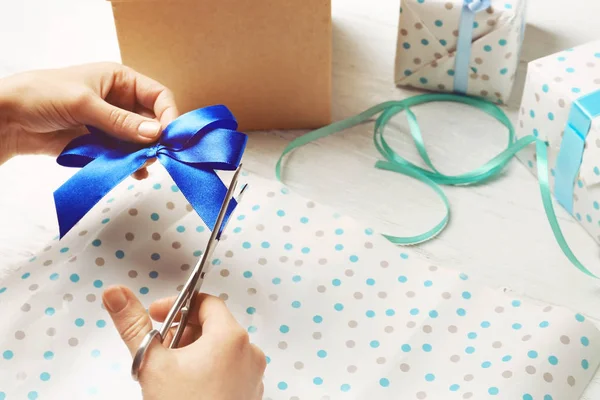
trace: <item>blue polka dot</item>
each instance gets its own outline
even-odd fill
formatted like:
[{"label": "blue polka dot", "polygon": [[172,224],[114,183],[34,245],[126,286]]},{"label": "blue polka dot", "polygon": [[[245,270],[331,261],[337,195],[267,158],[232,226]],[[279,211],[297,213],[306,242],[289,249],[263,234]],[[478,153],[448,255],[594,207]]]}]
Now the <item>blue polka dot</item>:
[{"label": "blue polka dot", "polygon": [[293,246],[291,243],[287,243],[284,245],[284,249],[289,251],[290,250],[294,247]]},{"label": "blue polka dot", "polygon": [[324,350],[320,350],[317,352],[317,356],[320,358],[326,358],[327,356],[327,352]]},{"label": "blue polka dot", "polygon": [[101,288],[103,286],[103,282],[100,280],[96,280],[93,282],[93,286],[97,288]]},{"label": "blue polka dot", "polygon": [[313,318],[313,321],[316,323],[321,323],[323,321],[323,317],[319,315],[315,315]]},{"label": "blue polka dot", "polygon": [[532,359],[536,359],[538,357],[538,353],[536,351],[532,350],[530,351],[528,351],[527,356]]},{"label": "blue polka dot", "polygon": [[581,361],[581,365],[584,370],[587,370],[589,368],[589,364],[588,360],[584,359]]},{"label": "blue polka dot", "polygon": [[542,91],[545,93],[548,93],[549,89],[549,86],[546,84],[545,83],[542,87]]},{"label": "blue polka dot", "polygon": [[430,42],[426,39],[422,39],[421,42],[424,46],[427,46],[429,43]]},{"label": "blue polka dot", "polygon": [[38,393],[35,391],[30,391],[27,396],[28,398],[28,400],[36,400],[38,397]]},{"label": "blue polka dot", "polygon": [[349,260],[354,263],[358,261],[358,256],[354,255],[353,255],[351,256],[350,256]]},{"label": "blue polka dot", "polygon": [[422,350],[426,352],[431,352],[432,348],[433,347],[429,344],[423,344],[422,346]]},{"label": "blue polka dot", "polygon": [[75,321],[75,325],[78,327],[80,327],[84,326],[85,322],[82,318],[77,318]]},{"label": "blue polka dot", "polygon": [[127,190],[131,190],[135,187],[132,183],[132,185],[129,185],[127,189]]},{"label": "blue polka dot", "polygon": [[336,278],[332,280],[332,285],[337,287],[341,285],[341,280]]},{"label": "blue polka dot", "polygon": [[429,382],[431,382],[435,380],[435,375],[430,373],[429,373],[425,375],[425,380]]},{"label": "blue polka dot", "polygon": [[303,224],[307,224],[309,221],[310,220],[306,217],[302,217],[301,216],[300,221]]},{"label": "blue polka dot", "polygon": [[447,69],[447,73],[449,76],[453,76],[455,75],[455,71],[453,69],[449,69],[448,71]]},{"label": "blue polka dot", "polygon": [[152,271],[149,273],[149,277],[152,279],[156,279],[158,276],[159,275],[157,271]]},{"label": "blue polka dot", "polygon": [[552,365],[557,365],[558,363],[558,358],[555,356],[551,356],[548,358],[548,362]]},{"label": "blue polka dot", "polygon": [[500,39],[499,41],[499,45],[501,46],[505,46],[507,43],[508,42],[504,39]]},{"label": "blue polka dot", "polygon": [[471,346],[468,346],[465,350],[466,353],[469,354],[473,354],[475,352],[475,348]]},{"label": "blue polka dot", "polygon": [[[195,257],[199,257],[204,253],[201,250],[197,250],[193,252],[193,256]],[[160,255],[157,254],[158,258],[160,258]]]},{"label": "blue polka dot", "polygon": [[581,214],[577,213],[576,216],[576,218],[580,221],[582,221],[582,217]]},{"label": "blue polka dot", "polygon": [[296,275],[292,277],[292,281],[296,283],[301,281],[302,278],[300,277],[302,276]]},{"label": "blue polka dot", "polygon": [[589,346],[590,342],[588,338],[584,336],[581,339],[581,344],[586,347]]},{"label": "blue polka dot", "polygon": [[202,233],[205,229],[204,226],[198,226],[197,225],[196,230],[198,233]]},{"label": "blue polka dot", "polygon": [[577,184],[579,188],[583,188],[584,185],[582,180],[578,180],[577,183]]},{"label": "blue polka dot", "polygon": [[245,271],[243,274],[244,278],[251,278],[253,275],[251,271]]},{"label": "blue polka dot", "polygon": [[500,70],[500,74],[503,75],[507,74],[508,70],[507,68],[503,68],[501,69]]},{"label": "blue polka dot", "polygon": [[310,248],[306,247],[305,247],[301,249],[301,252],[304,254],[309,254],[310,252]]},{"label": "blue polka dot", "polygon": [[511,304],[512,304],[513,307],[520,307],[521,305],[521,301],[519,300],[513,300]]},{"label": "blue polka dot", "polygon": [[477,333],[473,332],[471,332],[467,334],[467,337],[470,339],[476,339],[477,337]]},{"label": "blue polka dot", "polygon": [[407,69],[407,70],[404,71],[404,75],[407,76],[408,76],[412,75],[412,71]]},{"label": "blue polka dot", "polygon": [[45,381],[46,381],[50,380],[51,376],[50,375],[48,372],[42,372],[40,375],[40,380]]},{"label": "blue polka dot", "polygon": [[251,325],[252,326],[249,326],[247,330],[248,330],[249,333],[254,333],[258,330],[257,329],[255,326]]},{"label": "blue polka dot", "polygon": [[334,305],[334,309],[337,311],[341,311],[345,308],[344,307],[341,303],[337,303]]},{"label": "blue polka dot", "polygon": [[411,46],[410,45],[408,42],[404,42],[402,46],[403,46],[404,49],[410,49]]},{"label": "blue polka dot", "polygon": [[429,313],[429,317],[432,318],[437,318],[439,315],[437,311],[435,310],[431,310]]},{"label": "blue polka dot", "polygon": [[65,253],[69,251],[69,248],[67,247],[62,248],[60,249],[60,253]]},{"label": "blue polka dot", "polygon": [[51,316],[55,314],[55,309],[53,307],[49,307],[45,310],[45,314],[49,316]]},{"label": "blue polka dot", "polygon": [[406,283],[407,281],[407,277],[405,276],[399,276],[398,279],[399,282],[402,283]]},{"label": "blue polka dot", "polygon": [[95,247],[99,247],[101,244],[102,243],[100,239],[94,239],[96,240],[92,241],[92,245]]},{"label": "blue polka dot", "polygon": [[468,275],[467,275],[464,273],[460,273],[459,276],[460,279],[465,281],[468,280]]},{"label": "blue polka dot", "polygon": [[486,329],[490,327],[491,325],[489,321],[484,321],[479,325],[483,328]]},{"label": "blue polka dot", "polygon": [[481,364],[482,369],[483,368],[486,369],[491,367],[491,362],[487,361],[486,361]]},{"label": "blue polka dot", "polygon": [[497,395],[499,393],[499,389],[495,387],[491,387],[488,389],[488,393],[491,395]]},{"label": "blue polka dot", "polygon": [[313,380],[313,383],[316,385],[321,385],[323,383],[323,379],[319,377],[315,377]]},{"label": "blue polka dot", "polygon": [[6,360],[10,360],[14,357],[14,353],[10,350],[7,350],[3,352],[3,358]]},{"label": "blue polka dot", "polygon": [[101,319],[96,322],[96,326],[99,328],[104,328],[106,325],[106,321]]},{"label": "blue polka dot", "polygon": [[424,282],[424,286],[427,287],[431,287],[433,284],[433,282],[429,280],[427,280]]},{"label": "blue polka dot", "polygon": [[529,394],[524,394],[522,398],[522,400],[533,400],[533,397]]},{"label": "blue polka dot", "polygon": [[54,357],[54,353],[51,351],[46,351],[43,355],[44,359],[48,360],[52,360]]},{"label": "blue polka dot", "polygon": [[409,258],[408,254],[404,253],[401,253],[400,256],[401,259],[407,259]]},{"label": "blue polka dot", "polygon": [[290,193],[290,191],[287,187],[283,187],[281,190],[281,193],[285,195]]},{"label": "blue polka dot", "polygon": [[542,321],[541,323],[540,321],[539,327],[541,328],[545,328],[549,326],[549,322],[547,321]]},{"label": "blue polka dot", "polygon": [[288,388],[288,384],[286,382],[282,381],[283,382],[279,382],[277,386],[278,388],[278,389],[282,390],[286,390]]},{"label": "blue polka dot", "polygon": [[548,119],[551,121],[555,120],[553,119],[555,118],[553,113],[551,112],[549,112],[548,115]]},{"label": "blue polka dot", "polygon": [[600,210],[600,203],[598,201],[594,201],[593,206],[595,210]]},{"label": "blue polka dot", "polygon": [[456,310],[457,314],[457,315],[461,316],[465,316],[466,314],[466,310],[462,309],[464,308],[460,308]]},{"label": "blue polka dot", "polygon": [[371,318],[375,317],[376,314],[375,313],[373,310],[369,310],[366,312],[366,316],[369,318]]},{"label": "blue polka dot", "polygon": [[70,279],[73,283],[77,283],[80,279],[79,275],[74,273],[70,275]]},{"label": "blue polka dot", "polygon": [[277,216],[281,217],[285,216],[285,211],[281,210],[278,210],[277,212]]},{"label": "blue polka dot", "polygon": [[458,391],[460,388],[461,387],[457,384],[452,384],[449,388],[449,390],[455,392],[453,391]]},{"label": "blue polka dot", "polygon": [[158,221],[160,217],[159,216],[157,213],[152,213],[151,216],[150,216],[153,221]]},{"label": "blue polka dot", "polygon": [[109,218],[106,218],[102,220],[101,223],[103,224],[107,224],[110,220]]},{"label": "blue polka dot", "polygon": [[54,281],[58,279],[59,278],[59,274],[57,273],[52,273],[49,278],[50,280]]},{"label": "blue polka dot", "polygon": [[465,299],[467,299],[467,300],[471,298],[471,296],[470,292],[466,291],[462,293],[462,297]]},{"label": "blue polka dot", "polygon": [[261,247],[265,249],[271,248],[270,247],[270,243],[265,241],[261,243]]},{"label": "blue polka dot", "polygon": [[341,391],[344,392],[348,392],[351,388],[352,387],[348,384],[342,384],[340,388]]},{"label": "blue polka dot", "polygon": [[140,288],[139,293],[140,291],[140,294],[144,295],[148,293],[149,293],[149,288],[145,287],[141,287],[143,288]]},{"label": "blue polka dot", "polygon": [[370,342],[370,347],[374,348],[378,348],[380,345],[379,341],[375,340],[374,340]]},{"label": "blue polka dot", "polygon": [[[600,168],[597,166],[595,166],[593,170],[594,174],[596,175],[600,175]],[[596,203],[597,205],[597,202]]]},{"label": "blue polka dot", "polygon": [[511,360],[512,360],[512,356],[508,355],[507,355],[503,357],[502,360],[503,362],[507,362]]},{"label": "blue polka dot", "polygon": [[338,251],[339,251],[343,250],[344,246],[341,244],[336,244],[335,246],[335,250]]},{"label": "blue polka dot", "polygon": [[241,221],[245,219],[245,215],[242,214],[238,216],[237,219],[237,220]]},{"label": "blue polka dot", "polygon": [[535,112],[533,109],[529,111],[531,112],[529,113],[531,118],[535,118]]},{"label": "blue polka dot", "polygon": [[476,20],[473,24],[473,28],[476,29],[479,27],[479,24]]},{"label": "blue polka dot", "polygon": [[410,314],[414,316],[419,314],[419,309],[415,308],[414,308],[409,311],[410,313]]},{"label": "blue polka dot", "polygon": [[447,41],[443,39],[440,39],[439,41],[442,46],[446,46],[447,45]]},{"label": "blue polka dot", "polygon": [[153,187],[156,191],[157,190],[161,189],[161,184],[157,183],[153,185]]},{"label": "blue polka dot", "polygon": [[544,394],[543,400],[553,400],[552,396],[548,394],[546,394],[545,396]]},{"label": "blue polka dot", "polygon": [[483,51],[490,52],[492,51],[492,46],[488,45],[485,45],[483,49],[485,50]]},{"label": "blue polka dot", "polygon": [[583,322],[585,321],[585,317],[584,316],[580,314],[576,314],[576,316],[575,317],[578,322]]},{"label": "blue polka dot", "polygon": [[281,279],[276,277],[277,278],[273,278],[272,281],[273,284],[277,285],[281,283]]},{"label": "blue polka dot", "polygon": [[175,185],[172,185],[171,188],[172,192],[179,192],[179,188]]},{"label": "blue polka dot", "polygon": [[365,229],[365,234],[369,236],[373,234],[374,233],[373,229],[369,228]]},{"label": "blue polka dot", "polygon": [[540,136],[539,135],[539,132],[537,128],[536,130],[534,127],[533,131],[533,135],[536,137]]},{"label": "blue polka dot", "polygon": [[112,198],[108,200],[107,203],[111,203],[116,199]]},{"label": "blue polka dot", "polygon": [[411,351],[411,346],[408,344],[404,344],[401,346],[401,350],[406,353]]},{"label": "blue polka dot", "polygon": [[443,22],[441,20],[437,20],[434,22],[435,26],[440,27],[444,26],[443,25]]},{"label": "blue polka dot", "polygon": [[246,310],[247,314],[252,315],[254,314],[256,310],[255,307],[248,307]]},{"label": "blue polka dot", "polygon": [[180,227],[179,225],[176,229],[177,232],[181,233],[185,232],[186,228],[185,227],[180,225]]},{"label": "blue polka dot", "polygon": [[508,3],[505,3],[505,8],[508,9],[512,9],[512,4]]},{"label": "blue polka dot", "polygon": [[395,311],[392,309],[387,309],[389,310],[385,310],[387,311],[385,312],[387,316],[393,316],[395,315]]},{"label": "blue polka dot", "polygon": [[290,328],[286,325],[281,325],[279,329],[281,333],[285,333],[284,334],[289,332]]},{"label": "blue polka dot", "polygon": [[514,323],[512,326],[512,327],[514,330],[518,330],[522,328],[522,325],[519,323]]},{"label": "blue polka dot", "polygon": [[566,69],[566,72],[570,73],[574,73],[575,71],[575,69],[571,67],[570,67]]},{"label": "blue polka dot", "polygon": [[527,163],[529,167],[529,168],[533,168],[533,163],[530,159]]},{"label": "blue polka dot", "polygon": [[419,80],[421,84],[427,84],[428,82],[427,78],[423,77],[422,76]]},{"label": "blue polka dot", "polygon": [[266,363],[268,364],[272,361],[271,360],[269,356],[266,356],[265,359],[266,359]]},{"label": "blue polka dot", "polygon": [[376,285],[375,284],[375,280],[371,278],[369,278],[366,280],[366,284],[370,286]]},{"label": "blue polka dot", "polygon": [[21,277],[21,279],[25,279],[29,278],[31,274],[28,272],[26,273],[24,273]]},{"label": "blue polka dot", "polygon": [[576,87],[574,87],[570,90],[574,93],[576,93],[576,94],[581,92],[581,89]]},{"label": "blue polka dot", "polygon": [[251,247],[251,243],[250,243],[246,241],[246,243],[245,241],[242,245],[242,247],[245,249],[250,249]]},{"label": "blue polka dot", "polygon": [[390,385],[390,381],[386,378],[381,378],[379,382],[380,386],[384,387],[388,387]]},{"label": "blue polka dot", "polygon": [[292,307],[296,309],[301,307],[301,302],[299,301],[293,301],[291,304]]},{"label": "blue polka dot", "polygon": [[151,255],[151,259],[154,261],[158,261],[160,258],[160,254],[158,253],[154,253]]}]

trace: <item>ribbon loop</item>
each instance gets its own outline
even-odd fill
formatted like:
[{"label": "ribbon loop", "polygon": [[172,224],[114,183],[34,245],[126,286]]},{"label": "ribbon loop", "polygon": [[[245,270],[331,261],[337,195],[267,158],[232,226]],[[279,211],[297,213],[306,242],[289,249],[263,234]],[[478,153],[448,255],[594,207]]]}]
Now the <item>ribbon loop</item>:
[{"label": "ribbon loop", "polygon": [[[212,230],[227,190],[226,186],[216,174],[215,170],[234,170],[239,166],[247,141],[247,135],[237,131],[237,123],[232,113],[224,106],[211,106],[184,114],[171,123],[157,142],[147,146],[120,141],[94,128],[90,128],[90,134],[79,137],[68,144],[56,161],[62,166],[83,168],[54,192],[54,196],[61,238],[111,190],[127,177],[142,167],[147,160],[155,158],[165,167],[186,198],[208,227]],[[227,219],[237,204],[232,200],[225,218]]]}]

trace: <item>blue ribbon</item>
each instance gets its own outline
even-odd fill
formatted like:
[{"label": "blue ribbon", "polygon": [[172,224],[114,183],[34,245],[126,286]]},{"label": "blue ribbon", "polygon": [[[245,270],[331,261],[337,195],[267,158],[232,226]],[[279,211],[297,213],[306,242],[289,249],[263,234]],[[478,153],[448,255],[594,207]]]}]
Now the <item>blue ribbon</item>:
[{"label": "blue ribbon", "polygon": [[555,173],[555,196],[557,200],[569,213],[573,214],[574,188],[583,159],[586,139],[591,127],[592,120],[600,115],[600,90],[582,97],[573,102],[564,134],[556,164]]},{"label": "blue ribbon", "polygon": [[466,94],[468,86],[468,80],[470,69],[469,65],[470,61],[473,32],[476,13],[489,8],[491,4],[490,0],[464,0],[459,27],[459,33],[455,57],[454,91],[461,94]]},{"label": "blue ribbon", "polygon": [[[67,145],[57,160],[61,166],[83,168],[54,192],[54,196],[61,238],[90,210],[110,191],[122,181],[143,166],[146,161],[156,158],[164,166],[186,198],[208,227],[214,229],[215,223],[227,191],[227,187],[216,174],[215,170],[234,170],[239,166],[247,141],[247,136],[236,130],[238,125],[234,116],[225,106],[217,105],[191,111],[181,116],[168,125],[158,141],[148,146],[130,143],[114,138],[94,128],[90,128],[90,133],[77,138]],[[226,215],[227,219],[237,204],[232,200]]]}]

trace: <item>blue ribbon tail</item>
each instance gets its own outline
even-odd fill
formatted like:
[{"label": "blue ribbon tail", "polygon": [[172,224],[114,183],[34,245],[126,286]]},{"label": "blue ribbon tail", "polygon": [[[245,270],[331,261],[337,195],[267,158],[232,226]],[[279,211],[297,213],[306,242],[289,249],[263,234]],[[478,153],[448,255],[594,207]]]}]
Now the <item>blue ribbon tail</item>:
[{"label": "blue ribbon tail", "polygon": [[468,88],[469,66],[470,61],[473,31],[473,26],[475,19],[475,11],[471,10],[467,4],[463,4],[462,13],[460,18],[459,33],[455,58],[454,91],[461,94],[466,94]]},{"label": "blue ribbon tail", "polygon": [[[182,193],[210,230],[214,230],[218,216],[228,189],[208,163],[206,166],[200,167],[196,165],[191,165],[174,159],[164,154],[159,153],[158,158],[160,162],[168,172]],[[237,205],[236,201],[232,199],[227,210],[223,224],[220,226],[225,227],[228,219]]]},{"label": "blue ribbon tail", "polygon": [[60,238],[64,237],[83,216],[88,212],[108,193],[123,180],[143,166],[148,157],[146,150],[128,154],[113,152],[100,156],[83,168],[54,192],[54,197],[59,226]]}]

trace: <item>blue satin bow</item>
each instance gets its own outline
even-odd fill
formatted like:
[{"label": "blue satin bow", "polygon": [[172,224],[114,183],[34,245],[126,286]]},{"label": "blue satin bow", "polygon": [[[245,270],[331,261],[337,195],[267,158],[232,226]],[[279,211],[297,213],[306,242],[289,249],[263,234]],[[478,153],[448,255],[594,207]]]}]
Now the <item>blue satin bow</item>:
[{"label": "blue satin bow", "polygon": [[[214,229],[217,217],[228,189],[215,172],[215,170],[235,170],[240,163],[247,141],[247,135],[236,131],[238,125],[234,116],[225,106],[217,105],[191,111],[181,116],[167,126],[158,142],[146,146],[125,142],[114,138],[94,128],[90,128],[91,133],[77,138],[71,141],[56,160],[62,166],[81,168],[72,178],[55,191],[54,196],[61,238],[98,202],[111,190],[127,177],[143,166],[146,161],[155,158],[164,166],[186,198],[208,227]],[[232,198],[226,217],[227,219],[237,204]]]}]

